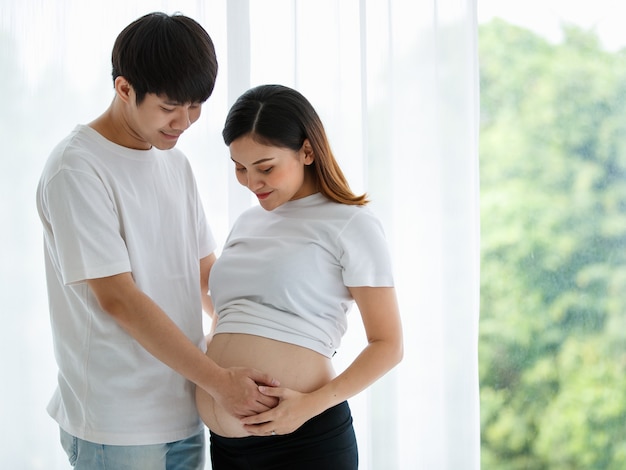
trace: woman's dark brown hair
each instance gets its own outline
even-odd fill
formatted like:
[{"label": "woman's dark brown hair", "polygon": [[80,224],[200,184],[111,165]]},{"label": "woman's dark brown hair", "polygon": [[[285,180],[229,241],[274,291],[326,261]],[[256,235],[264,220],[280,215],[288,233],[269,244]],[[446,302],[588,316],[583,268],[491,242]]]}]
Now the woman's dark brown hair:
[{"label": "woman's dark brown hair", "polygon": [[311,104],[302,94],[295,90],[281,85],[262,85],[246,91],[234,104],[229,111],[222,134],[225,144],[229,145],[236,139],[248,135],[260,143],[299,151],[307,138],[315,156],[313,164],[307,167],[312,173],[315,182],[322,194],[336,202],[352,205],[364,205],[368,202],[365,194],[357,196],[352,192],[346,179],[333,154],[321,120]]}]

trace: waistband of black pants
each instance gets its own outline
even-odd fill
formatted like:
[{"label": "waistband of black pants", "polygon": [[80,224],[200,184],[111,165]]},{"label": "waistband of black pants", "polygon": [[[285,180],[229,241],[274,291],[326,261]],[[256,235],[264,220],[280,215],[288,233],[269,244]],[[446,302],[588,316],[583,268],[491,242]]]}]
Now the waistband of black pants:
[{"label": "waistband of black pants", "polygon": [[210,431],[211,442],[216,445],[234,450],[245,450],[260,449],[267,446],[272,446],[278,444],[283,445],[287,442],[318,438],[325,435],[343,432],[346,427],[352,426],[352,418],[350,409],[347,401],[343,402],[328,409],[304,423],[302,426],[292,433],[284,435],[266,436],[259,436],[237,437],[233,438],[220,436]]}]

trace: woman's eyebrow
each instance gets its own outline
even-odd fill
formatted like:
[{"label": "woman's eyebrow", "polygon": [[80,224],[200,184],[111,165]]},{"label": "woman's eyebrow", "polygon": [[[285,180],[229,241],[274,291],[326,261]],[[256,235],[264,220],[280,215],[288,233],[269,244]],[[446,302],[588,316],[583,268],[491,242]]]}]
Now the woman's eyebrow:
[{"label": "woman's eyebrow", "polygon": [[[263,158],[252,163],[252,165],[256,165],[259,164],[264,163],[273,159],[272,157],[266,157],[268,158]],[[235,163],[240,163],[235,160],[235,159],[231,157],[231,160]]]}]

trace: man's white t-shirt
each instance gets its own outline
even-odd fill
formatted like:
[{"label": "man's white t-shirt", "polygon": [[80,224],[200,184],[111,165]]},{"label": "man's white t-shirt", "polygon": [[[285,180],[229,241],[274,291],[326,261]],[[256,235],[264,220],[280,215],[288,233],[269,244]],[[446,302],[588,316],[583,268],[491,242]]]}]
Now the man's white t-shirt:
[{"label": "man's white t-shirt", "polygon": [[207,224],[193,174],[186,157],[178,150],[133,150],[114,144],[89,127],[80,125],[54,149],[45,167],[37,191],[37,206],[44,228],[46,273],[55,354],[59,370],[58,385],[47,410],[65,431],[84,440],[111,445],[138,445],[170,442],[186,438],[204,429],[195,409],[194,385],[150,354],[101,309],[85,280],[130,272],[139,288],[160,306],[178,326],[199,348],[203,347],[202,313],[199,278],[199,260],[214,251],[215,241]]}]

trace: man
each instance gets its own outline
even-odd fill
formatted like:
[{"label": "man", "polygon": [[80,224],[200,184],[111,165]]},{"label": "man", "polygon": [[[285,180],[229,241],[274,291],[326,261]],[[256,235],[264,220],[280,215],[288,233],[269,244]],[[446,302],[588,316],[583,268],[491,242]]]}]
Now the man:
[{"label": "man", "polygon": [[203,353],[202,306],[211,311],[207,280],[214,260],[215,241],[206,222],[192,172],[185,156],[174,147],[182,133],[199,118],[202,106],[212,92],[218,68],[210,35],[196,22],[183,15],[152,13],[135,20],[120,33],[113,47],[112,60],[115,95],[107,111],[88,125],[79,125],[52,152],[42,174],[37,193],[37,206],[44,229],[46,272],[55,355],[59,367],[58,386],[47,410],[60,426],[61,440],[72,464],[78,469],[199,469],[204,467],[204,430],[194,404],[194,384],[204,389],[235,416],[248,416],[275,406],[275,399],[261,394],[256,384],[278,385],[271,377],[253,369],[219,367]]}]

